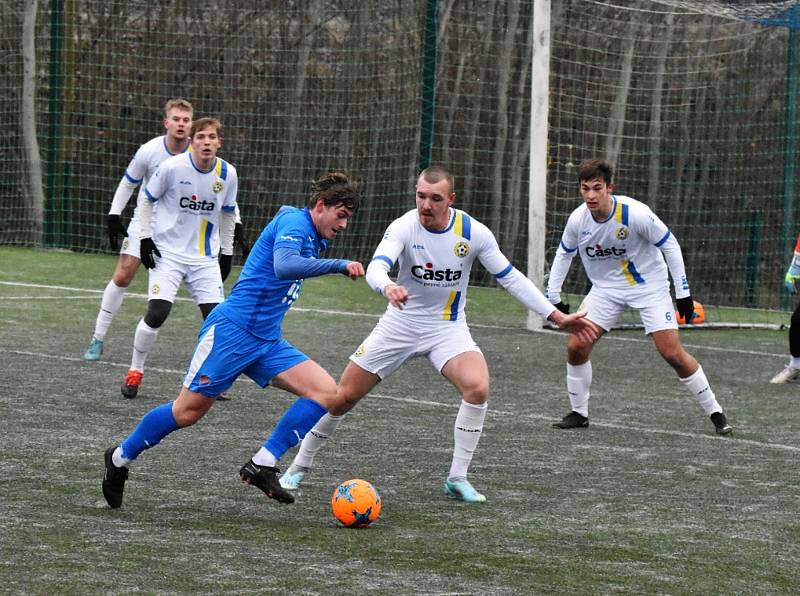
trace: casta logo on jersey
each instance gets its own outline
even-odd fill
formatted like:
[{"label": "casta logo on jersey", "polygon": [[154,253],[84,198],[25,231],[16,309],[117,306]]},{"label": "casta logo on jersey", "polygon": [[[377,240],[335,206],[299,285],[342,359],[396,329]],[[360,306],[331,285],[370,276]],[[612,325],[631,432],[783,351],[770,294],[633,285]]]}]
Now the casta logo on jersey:
[{"label": "casta logo on jersey", "polygon": [[181,197],[179,201],[180,208],[187,208],[192,211],[213,211],[215,207],[215,203],[204,200],[199,201],[195,194],[190,197]]},{"label": "casta logo on jersey", "polygon": [[427,263],[423,266],[419,265],[412,266],[411,271],[412,275],[419,279],[431,281],[456,281],[460,279],[462,275],[462,270],[454,270],[447,268],[443,270],[434,269],[432,263]]},{"label": "casta logo on jersey", "polygon": [[586,246],[585,251],[586,255],[590,258],[620,257],[625,255],[627,251],[625,248],[610,247],[604,248],[601,245],[597,244],[594,246]]}]

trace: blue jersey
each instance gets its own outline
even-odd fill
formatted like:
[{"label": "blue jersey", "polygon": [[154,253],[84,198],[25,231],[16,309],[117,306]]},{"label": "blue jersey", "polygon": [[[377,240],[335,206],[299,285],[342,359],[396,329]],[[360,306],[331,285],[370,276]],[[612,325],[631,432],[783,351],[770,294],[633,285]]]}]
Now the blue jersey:
[{"label": "blue jersey", "polygon": [[252,249],[237,281],[227,299],[214,309],[225,317],[257,337],[267,340],[278,339],[281,335],[281,324],[285,314],[300,294],[304,279],[279,279],[275,272],[274,250],[284,248],[298,250],[302,258],[318,258],[320,253],[327,248],[328,242],[320,237],[312,221],[309,210],[283,206],[264,229]]}]

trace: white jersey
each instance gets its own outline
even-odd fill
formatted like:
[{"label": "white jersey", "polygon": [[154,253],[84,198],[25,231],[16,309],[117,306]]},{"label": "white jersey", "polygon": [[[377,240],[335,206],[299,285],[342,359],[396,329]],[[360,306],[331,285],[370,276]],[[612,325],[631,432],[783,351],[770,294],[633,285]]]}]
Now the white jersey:
[{"label": "white jersey", "polygon": [[144,190],[148,182],[162,162],[175,154],[171,153],[167,147],[166,140],[166,135],[160,135],[141,145],[134,155],[126,169],[123,180],[113,200],[109,213],[117,215],[121,214],[127,204],[132,192],[136,185],[140,186],[132,221],[137,217],[138,206],[145,196]]},{"label": "white jersey", "polygon": [[235,212],[238,179],[235,167],[217,156],[214,166],[209,171],[201,171],[195,165],[190,151],[165,160],[148,183],[145,189],[147,199],[158,205],[153,220],[152,239],[162,254],[182,263],[191,264],[202,264],[217,258],[220,246],[219,222],[221,210]]},{"label": "white jersey", "polygon": [[[476,257],[490,274],[501,277],[512,271],[513,267],[500,250],[493,234],[487,227],[462,211],[451,208],[450,223],[444,231],[437,232],[428,230],[421,225],[416,209],[408,212],[390,224],[374,254],[373,261],[383,261],[390,269],[396,262],[398,266],[397,283],[408,290],[408,299],[402,310],[389,304],[386,314],[412,318],[419,322],[463,320],[471,267]],[[383,288],[375,287],[378,292]]]},{"label": "white jersey", "polygon": [[668,228],[651,210],[647,205],[629,197],[612,195],[612,211],[604,221],[596,221],[584,203],[575,209],[568,219],[553,264],[548,285],[548,295],[551,300],[558,296],[572,258],[576,252],[580,254],[581,260],[587,275],[594,286],[609,289],[623,289],[638,288],[656,291],[662,291],[669,288],[668,270],[664,254],[667,256],[676,287],[676,296],[681,297],[689,294],[680,247]]}]

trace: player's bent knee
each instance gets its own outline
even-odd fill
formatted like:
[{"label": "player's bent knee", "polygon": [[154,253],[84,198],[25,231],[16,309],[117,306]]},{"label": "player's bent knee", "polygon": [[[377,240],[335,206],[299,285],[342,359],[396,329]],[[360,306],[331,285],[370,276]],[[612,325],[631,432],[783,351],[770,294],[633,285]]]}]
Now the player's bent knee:
[{"label": "player's bent knee", "polygon": [[171,310],[172,303],[165,300],[154,299],[148,302],[148,308],[144,318],[145,323],[152,328],[156,329],[163,325]]}]

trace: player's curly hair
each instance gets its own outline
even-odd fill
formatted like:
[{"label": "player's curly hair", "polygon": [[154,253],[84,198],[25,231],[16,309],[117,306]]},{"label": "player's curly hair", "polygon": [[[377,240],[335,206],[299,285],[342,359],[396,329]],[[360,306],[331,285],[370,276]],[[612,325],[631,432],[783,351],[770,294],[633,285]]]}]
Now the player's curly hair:
[{"label": "player's curly hair", "polygon": [[309,201],[309,207],[313,207],[321,199],[326,207],[332,207],[340,205],[340,204],[354,213],[358,210],[361,202],[361,196],[356,184],[352,179],[349,174],[339,171],[327,172],[312,184],[312,194]]},{"label": "player's curly hair", "polygon": [[597,179],[601,179],[607,184],[612,184],[614,172],[613,166],[610,162],[604,159],[587,159],[580,163],[577,170],[578,178],[578,183]]}]

